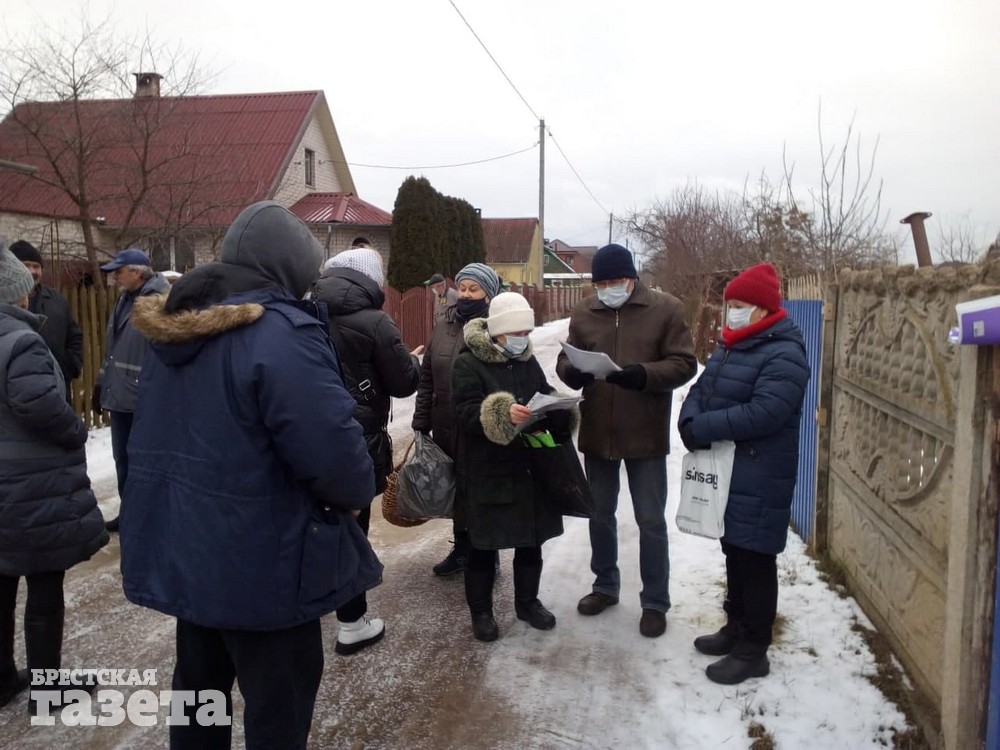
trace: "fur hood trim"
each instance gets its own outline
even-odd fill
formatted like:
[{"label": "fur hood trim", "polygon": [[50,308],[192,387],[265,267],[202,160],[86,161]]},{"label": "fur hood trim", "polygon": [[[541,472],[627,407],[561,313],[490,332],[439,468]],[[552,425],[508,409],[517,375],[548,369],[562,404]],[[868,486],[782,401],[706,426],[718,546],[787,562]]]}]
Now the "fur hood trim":
[{"label": "fur hood trim", "polygon": [[135,300],[130,320],[137,330],[152,341],[160,343],[173,344],[185,343],[214,336],[253,323],[263,315],[265,307],[256,303],[245,303],[233,305],[221,304],[198,310],[185,310],[170,315],[164,309],[167,298],[166,293],[141,297]]},{"label": "fur hood trim", "polygon": [[499,391],[489,395],[483,400],[480,410],[480,420],[485,435],[490,441],[500,445],[509,445],[518,434],[517,427],[510,421],[509,408],[518,401],[513,394],[503,391]]},{"label": "fur hood trim", "polygon": [[[478,360],[488,363],[501,364],[507,362],[508,358],[500,351],[496,347],[488,331],[488,323],[486,318],[477,318],[466,323],[463,329],[463,334],[466,346]],[[530,340],[527,349],[514,359],[527,362],[533,355],[533,350]]]}]

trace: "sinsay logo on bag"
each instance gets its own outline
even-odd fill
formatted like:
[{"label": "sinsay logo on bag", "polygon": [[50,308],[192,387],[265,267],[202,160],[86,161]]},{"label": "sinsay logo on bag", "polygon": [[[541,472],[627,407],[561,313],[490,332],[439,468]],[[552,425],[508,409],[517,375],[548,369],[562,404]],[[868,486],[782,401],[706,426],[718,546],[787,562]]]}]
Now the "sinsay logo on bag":
[{"label": "sinsay logo on bag", "polygon": [[685,479],[691,481],[711,485],[714,489],[718,489],[718,474],[702,472],[690,469],[685,474]]}]

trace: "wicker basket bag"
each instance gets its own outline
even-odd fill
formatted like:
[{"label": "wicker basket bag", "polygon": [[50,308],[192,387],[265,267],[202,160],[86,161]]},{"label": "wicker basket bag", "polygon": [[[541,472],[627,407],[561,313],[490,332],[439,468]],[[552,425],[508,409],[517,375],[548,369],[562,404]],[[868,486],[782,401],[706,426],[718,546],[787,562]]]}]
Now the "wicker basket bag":
[{"label": "wicker basket bag", "polygon": [[387,477],[385,490],[382,496],[382,514],[384,519],[391,524],[400,527],[406,528],[418,526],[424,523],[429,519],[421,519],[413,520],[400,517],[397,513],[397,489],[399,473],[409,458],[414,446],[415,441],[411,441],[399,463],[395,465]]}]

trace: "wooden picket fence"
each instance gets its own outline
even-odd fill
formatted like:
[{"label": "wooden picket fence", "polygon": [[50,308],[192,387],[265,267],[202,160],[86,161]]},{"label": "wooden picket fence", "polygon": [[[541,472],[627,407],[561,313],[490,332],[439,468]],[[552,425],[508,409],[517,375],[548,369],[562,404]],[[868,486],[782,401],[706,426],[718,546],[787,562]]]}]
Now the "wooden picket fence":
[{"label": "wooden picket fence", "polygon": [[[430,290],[418,287],[401,294],[393,288],[384,288],[385,302],[383,308],[395,321],[401,332],[404,343],[411,350],[429,341],[433,323],[434,294]],[[519,293],[526,298],[535,313],[536,325],[568,317],[577,303],[592,291],[589,284],[551,286],[541,290],[534,286],[512,284],[508,285],[510,291]]]},{"label": "wooden picket fence", "polygon": [[98,427],[107,424],[103,414],[94,412],[91,408],[91,397],[94,385],[104,357],[106,325],[118,295],[118,289],[101,286],[63,288],[59,290],[69,303],[71,313],[78,323],[83,333],[83,370],[81,376],[71,383],[71,395],[73,408],[81,416],[88,427]]}]

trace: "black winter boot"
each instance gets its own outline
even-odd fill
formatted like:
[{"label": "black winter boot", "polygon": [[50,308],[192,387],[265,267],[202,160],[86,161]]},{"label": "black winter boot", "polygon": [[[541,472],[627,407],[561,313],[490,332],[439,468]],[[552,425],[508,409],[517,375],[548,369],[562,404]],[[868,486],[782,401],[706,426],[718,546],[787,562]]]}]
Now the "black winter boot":
[{"label": "black winter boot", "polygon": [[[64,608],[57,612],[41,615],[30,615],[26,613],[24,617],[24,630],[28,669],[59,669],[61,665],[61,654],[64,620]],[[28,710],[33,715],[37,714],[37,702],[29,697]],[[45,690],[56,689],[60,686],[47,684],[38,688]]]},{"label": "black winter boot", "polygon": [[740,625],[743,615],[743,608],[727,596],[723,603],[723,609],[727,616],[727,623],[718,631],[710,635],[700,636],[695,639],[694,645],[698,652],[711,656],[723,656],[732,652],[740,637]]},{"label": "black winter boot", "polygon": [[17,670],[14,658],[14,612],[10,611],[0,615],[0,708],[7,705],[21,692],[27,687],[30,681],[28,670]]},{"label": "black winter boot", "polygon": [[715,633],[697,637],[694,641],[694,645],[697,651],[704,654],[714,656],[723,656],[729,654],[737,644],[739,630],[738,626],[731,621]]},{"label": "black winter boot", "polygon": [[496,640],[500,634],[493,614],[492,592],[495,576],[495,571],[492,567],[486,570],[467,569],[464,576],[465,582],[466,599],[470,609],[473,633],[477,640],[487,642]]},{"label": "black winter boot", "polygon": [[737,640],[730,653],[706,668],[706,673],[710,680],[719,684],[732,685],[741,683],[747,679],[757,677],[763,677],[769,674],[769,661],[766,655],[770,643],[769,630],[766,634],[750,632],[742,623],[738,628]]},{"label": "black winter boot", "polygon": [[726,656],[710,665],[706,669],[706,673],[710,680],[718,684],[733,685],[741,683],[747,679],[757,677],[763,677],[769,675],[769,661],[766,655],[741,657],[732,652]]},{"label": "black winter boot", "polygon": [[515,610],[517,618],[528,622],[531,627],[542,630],[554,629],[556,623],[556,617],[542,605],[538,598],[539,585],[542,568],[542,564],[532,565],[518,565],[515,561],[514,568]]},{"label": "black winter boot", "polygon": [[468,533],[467,531],[460,531],[455,533],[454,546],[450,553],[440,562],[433,567],[433,571],[436,576],[443,577],[450,576],[465,570],[467,563],[470,544]]}]

